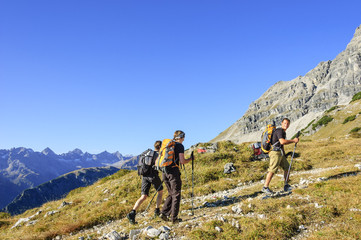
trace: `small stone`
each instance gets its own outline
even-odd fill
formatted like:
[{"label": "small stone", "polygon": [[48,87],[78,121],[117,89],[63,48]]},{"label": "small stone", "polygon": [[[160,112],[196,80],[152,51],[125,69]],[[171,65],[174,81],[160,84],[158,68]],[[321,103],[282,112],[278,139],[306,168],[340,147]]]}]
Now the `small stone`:
[{"label": "small stone", "polygon": [[216,225],[215,230],[219,232],[223,232],[223,228],[222,230],[221,228],[217,226]]},{"label": "small stone", "polygon": [[148,226],[144,231],[147,236],[153,238],[158,237],[161,233],[161,231],[151,226]]},{"label": "small stone", "polygon": [[129,236],[129,240],[130,238],[132,240],[133,238],[141,233],[141,229],[133,229],[135,230],[130,230]]},{"label": "small stone", "polygon": [[304,225],[300,225],[299,228],[299,230],[306,230],[307,229]]},{"label": "small stone", "polygon": [[163,233],[162,232],[159,236],[159,239],[162,240],[168,240],[169,238],[169,233],[167,232]]},{"label": "small stone", "polygon": [[170,230],[172,229],[167,226],[162,226],[158,229],[162,232],[167,232],[172,231]]},{"label": "small stone", "polygon": [[112,240],[120,240],[121,238],[121,237],[118,232],[113,230],[113,231],[107,234],[106,237],[107,239]]}]

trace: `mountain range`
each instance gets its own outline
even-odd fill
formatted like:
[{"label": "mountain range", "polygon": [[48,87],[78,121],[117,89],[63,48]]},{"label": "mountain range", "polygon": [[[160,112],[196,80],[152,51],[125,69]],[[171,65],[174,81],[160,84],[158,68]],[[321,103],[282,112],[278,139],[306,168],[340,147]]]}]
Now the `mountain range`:
[{"label": "mountain range", "polygon": [[98,154],[83,153],[79,148],[60,155],[56,154],[49,148],[44,149],[42,152],[36,152],[29,148],[19,147],[21,148],[13,148],[9,150],[0,150],[0,209],[5,207],[8,204],[19,194],[25,189],[32,188],[70,172],[84,168],[108,166],[115,163],[121,163],[131,158],[133,156],[124,156],[118,152],[112,153],[105,151]]},{"label": "mountain range", "polygon": [[361,25],[356,30],[352,39],[344,51],[337,55],[335,59],[319,63],[316,67],[303,76],[299,76],[291,81],[279,81],[271,87],[258,99],[250,104],[248,109],[242,117],[212,140],[211,142],[215,142],[225,140],[230,140],[239,143],[253,141],[259,141],[262,132],[266,125],[275,121],[276,125],[280,125],[280,121],[286,116],[292,121],[287,133],[291,136],[308,125],[311,121],[320,117],[324,111],[334,106],[347,104],[351,99],[353,95],[361,91]]}]

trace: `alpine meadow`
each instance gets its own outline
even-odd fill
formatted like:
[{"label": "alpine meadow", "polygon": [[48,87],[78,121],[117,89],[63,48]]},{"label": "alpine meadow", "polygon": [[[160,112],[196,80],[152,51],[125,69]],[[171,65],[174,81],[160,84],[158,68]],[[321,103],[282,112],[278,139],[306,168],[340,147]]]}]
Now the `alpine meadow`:
[{"label": "alpine meadow", "polygon": [[[136,218],[137,224],[130,224],[126,216],[132,209],[133,205],[139,197],[142,181],[135,170],[122,169],[87,186],[74,189],[58,200],[47,202],[40,206],[12,216],[6,212],[0,212],[0,239],[8,240],[63,239],[199,239],[296,239],[360,239],[361,217],[361,66],[361,26],[359,26],[347,47],[333,60],[322,62],[304,76],[300,76],[290,81],[277,82],[271,87],[256,101],[251,103],[245,115],[209,142],[199,143],[190,147],[184,153],[186,158],[194,154],[193,167],[189,164],[181,166],[182,194],[179,215],[184,221],[174,224],[153,216],[155,201],[151,201],[156,192],[152,186],[148,198],[138,211]],[[266,125],[274,121],[278,127],[283,117],[289,117],[291,124],[287,134],[287,139],[291,139],[300,130],[299,141],[296,148],[294,143],[285,146],[287,160],[291,162],[290,179],[291,191],[284,191],[283,171],[278,171],[273,178],[272,185],[273,194],[269,195],[261,192],[270,161],[267,155],[258,158],[253,144],[259,142]],[[225,167],[228,163],[233,166],[232,171],[226,172]],[[165,188],[163,202],[168,194]]]}]

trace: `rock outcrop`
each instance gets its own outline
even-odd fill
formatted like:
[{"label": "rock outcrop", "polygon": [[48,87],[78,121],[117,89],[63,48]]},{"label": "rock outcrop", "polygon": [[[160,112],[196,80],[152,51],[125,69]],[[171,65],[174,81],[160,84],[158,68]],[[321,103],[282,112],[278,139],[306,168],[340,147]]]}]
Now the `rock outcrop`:
[{"label": "rock outcrop", "polygon": [[243,116],[227,129],[210,142],[215,142],[225,140],[231,140],[237,143],[260,140],[261,133],[266,125],[274,121],[278,126],[283,117],[288,117],[292,123],[287,133],[289,138],[299,130],[303,128],[314,119],[318,117],[326,110],[336,105],[342,105],[348,103],[351,99],[353,95],[361,91],[361,25],[356,30],[354,36],[344,51],[339,54],[334,60],[319,63],[318,65],[304,76],[300,76],[290,81],[279,81],[270,88],[257,100],[251,103],[249,108]]}]

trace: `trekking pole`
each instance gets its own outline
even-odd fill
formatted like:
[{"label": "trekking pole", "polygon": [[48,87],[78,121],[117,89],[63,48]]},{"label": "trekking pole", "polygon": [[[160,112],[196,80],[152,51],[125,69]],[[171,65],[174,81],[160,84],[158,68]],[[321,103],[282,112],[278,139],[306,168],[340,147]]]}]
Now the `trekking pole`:
[{"label": "trekking pole", "polygon": [[192,191],[191,195],[192,205],[192,217],[194,214],[193,209],[193,205],[194,189],[194,159],[193,150],[191,154],[192,162]]},{"label": "trekking pole", "polygon": [[[285,184],[287,184],[287,181],[288,183],[291,168],[294,156],[296,147],[297,145],[297,143],[295,143],[294,149],[292,155],[291,161],[288,171],[287,176],[285,180]],[[299,138],[300,134],[300,132],[299,130],[296,136],[296,138]]]},{"label": "trekking pole", "polygon": [[148,212],[147,211],[151,204],[153,200],[162,186],[164,181],[162,181],[160,185],[156,191],[148,205],[144,211],[144,212]]}]

